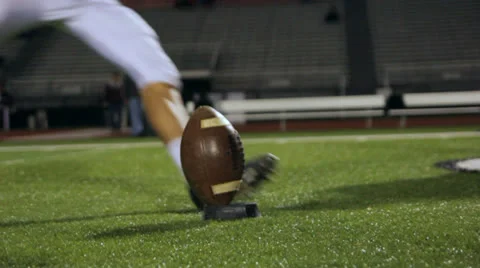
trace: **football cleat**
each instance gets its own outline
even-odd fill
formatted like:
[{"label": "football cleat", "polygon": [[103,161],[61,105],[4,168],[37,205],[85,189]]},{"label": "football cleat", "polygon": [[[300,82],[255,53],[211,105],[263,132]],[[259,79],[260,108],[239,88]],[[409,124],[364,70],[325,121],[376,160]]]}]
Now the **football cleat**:
[{"label": "football cleat", "polygon": [[242,178],[242,183],[239,191],[237,196],[245,196],[249,197],[259,189],[260,189],[264,182],[271,180],[271,175],[276,171],[279,160],[280,159],[271,153],[267,153],[251,160],[246,163],[244,172]]},{"label": "football cleat", "polygon": [[[249,161],[245,165],[244,172],[242,178],[242,183],[238,192],[237,196],[241,197],[243,196],[250,197],[262,186],[264,182],[271,180],[271,176],[276,170],[279,160],[280,159],[273,154],[269,153],[264,155],[259,156]],[[204,209],[204,205],[191,189],[189,189],[189,194],[192,201],[199,211]]]}]

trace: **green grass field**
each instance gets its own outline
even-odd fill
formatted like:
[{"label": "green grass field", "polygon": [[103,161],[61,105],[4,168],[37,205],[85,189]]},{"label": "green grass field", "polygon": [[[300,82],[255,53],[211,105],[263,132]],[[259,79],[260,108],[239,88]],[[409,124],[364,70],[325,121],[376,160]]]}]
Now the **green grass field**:
[{"label": "green grass field", "polygon": [[480,137],[379,140],[329,140],[325,139],[276,142],[275,135],[267,135],[268,139],[258,140],[244,139],[247,157],[270,151],[281,158],[279,173],[252,201],[257,202],[263,214],[261,218],[224,222],[204,222],[189,200],[182,179],[161,144],[144,144],[126,140],[116,140],[129,146],[121,147],[101,145],[96,146],[54,147],[44,150],[5,146],[0,146],[0,267],[267,267],[480,267],[480,174],[455,173],[434,167],[435,162],[451,159],[480,156]]}]

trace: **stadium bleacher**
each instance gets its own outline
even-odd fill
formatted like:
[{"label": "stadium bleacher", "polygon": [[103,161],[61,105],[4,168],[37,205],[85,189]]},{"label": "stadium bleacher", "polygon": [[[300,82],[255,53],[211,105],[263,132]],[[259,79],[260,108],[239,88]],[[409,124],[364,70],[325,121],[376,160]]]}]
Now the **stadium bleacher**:
[{"label": "stadium bleacher", "polygon": [[16,40],[10,40],[0,45],[0,55],[5,58],[4,59],[8,61],[13,59],[17,54],[20,49],[24,43],[24,40],[18,39],[14,39]]},{"label": "stadium bleacher", "polygon": [[[341,25],[327,25],[322,23],[322,17],[328,6],[324,4],[301,5],[297,4],[286,5],[244,8],[240,11],[232,9],[231,27],[226,37],[224,54],[220,61],[220,67],[217,78],[217,87],[221,89],[270,88],[276,88],[278,84],[289,86],[293,84],[295,88],[321,87],[337,87],[340,80],[344,74],[346,58],[344,45],[345,41],[344,32]],[[245,75],[256,77],[249,82],[245,81]]]},{"label": "stadium bleacher", "polygon": [[[214,87],[218,90],[245,89],[249,87],[272,88],[294,85],[298,88],[307,87],[336,87],[343,76],[345,67],[344,32],[341,25],[326,25],[321,21],[328,5],[322,3],[305,5],[298,4],[268,5],[256,5],[239,8],[227,5],[213,9],[186,10],[167,9],[163,8],[140,10],[140,15],[146,19],[158,33],[166,50],[181,70],[206,69],[211,68],[211,59],[218,55],[218,63],[214,74],[215,82]],[[44,89],[47,81],[79,83],[83,80],[91,81],[104,80],[115,67],[71,36],[62,32],[57,32],[44,46],[38,48],[38,52],[16,83],[30,85],[28,91]],[[253,74],[258,79],[249,79]]]},{"label": "stadium bleacher", "polygon": [[[229,0],[217,1],[217,7],[180,10],[171,8],[173,1],[124,1],[131,6],[156,8],[139,9],[139,13],[157,31],[166,50],[185,76],[195,75],[198,70],[202,75],[213,75],[213,89],[220,92],[256,89],[274,95],[283,89],[316,90],[316,95],[337,95],[345,85],[348,75],[345,31],[343,22],[336,24],[324,24],[323,19],[330,3],[320,1],[316,3],[302,4],[297,1],[249,1]],[[369,0],[369,14],[372,33],[379,86],[409,85],[405,92],[455,90],[472,90],[472,81],[477,81],[480,73],[480,27],[476,20],[476,15],[480,10],[480,3],[464,0],[438,2],[433,0],[420,1],[406,0],[381,1]],[[36,48],[37,52],[20,76],[12,80],[12,86],[19,95],[40,95],[46,92],[59,92],[63,86],[70,89],[74,86],[83,88],[77,92],[95,92],[95,85],[104,82],[115,67],[70,35],[58,31],[42,45]],[[9,51],[18,47],[20,40],[13,40],[0,46],[1,54],[14,55]],[[338,9],[342,10],[342,1],[335,1]],[[421,84],[420,89],[408,84]]]},{"label": "stadium bleacher", "polygon": [[377,76],[387,84],[424,83],[457,80],[478,80],[480,73],[480,25],[477,20],[480,12],[480,2],[467,0],[447,1],[423,0],[424,1],[406,0],[383,1],[373,0],[368,1],[370,23],[375,49],[375,57],[377,69]]}]

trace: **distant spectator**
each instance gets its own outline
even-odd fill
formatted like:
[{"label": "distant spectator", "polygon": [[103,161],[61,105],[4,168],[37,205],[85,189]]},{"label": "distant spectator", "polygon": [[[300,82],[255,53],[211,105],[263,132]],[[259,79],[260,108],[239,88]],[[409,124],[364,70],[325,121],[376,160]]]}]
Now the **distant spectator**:
[{"label": "distant spectator", "polygon": [[4,86],[5,85],[0,85],[0,112],[2,116],[3,127],[4,131],[8,131],[10,128],[10,115],[12,108],[14,104],[14,99],[12,95],[8,92]]},{"label": "distant spectator", "polygon": [[113,72],[111,79],[105,86],[104,91],[104,100],[108,108],[108,116],[110,125],[113,131],[119,131],[121,127],[123,106],[125,102],[124,88],[124,84],[122,79],[122,75],[118,72]]},{"label": "distant spectator", "polygon": [[194,1],[192,0],[175,0],[174,5],[175,8],[182,9],[188,8],[188,9],[193,7],[194,5]]},{"label": "distant spectator", "polygon": [[199,3],[204,7],[212,7],[214,6],[216,1],[214,0],[200,0]]},{"label": "distant spectator", "polygon": [[334,24],[339,23],[340,17],[338,9],[335,5],[331,4],[329,7],[329,8],[326,15],[325,16],[325,23],[330,24]]},{"label": "distant spectator", "polygon": [[206,92],[201,92],[198,97],[199,97],[196,101],[196,108],[200,107],[201,106],[209,106],[213,107],[213,103]]},{"label": "distant spectator", "polygon": [[3,85],[0,85],[0,105],[4,106],[2,107],[7,107],[11,108],[12,107],[14,103],[14,99],[12,95],[11,95]]},{"label": "distant spectator", "polygon": [[5,89],[7,82],[7,64],[6,59],[2,56],[0,56],[0,87],[4,87]]},{"label": "distant spectator", "polygon": [[132,130],[132,136],[139,137],[146,136],[146,130],[143,123],[143,111],[141,99],[139,95],[138,90],[133,80],[126,75],[124,81],[126,96],[128,103],[130,117]]}]

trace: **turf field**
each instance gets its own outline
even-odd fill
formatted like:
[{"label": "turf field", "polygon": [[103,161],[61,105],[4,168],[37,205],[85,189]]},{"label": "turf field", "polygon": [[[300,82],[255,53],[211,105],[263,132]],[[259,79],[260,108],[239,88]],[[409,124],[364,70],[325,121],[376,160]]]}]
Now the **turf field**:
[{"label": "turf field", "polygon": [[206,222],[201,220],[201,215],[193,211],[182,180],[163,147],[152,140],[137,142],[130,140],[102,141],[101,145],[92,141],[62,145],[7,144],[0,146],[0,267],[36,267],[40,266],[101,267],[374,267],[478,267],[480,259],[480,174],[454,173],[434,167],[435,162],[450,159],[480,156],[480,133],[440,134],[430,130],[428,134],[402,134],[374,136],[357,136],[361,133],[313,137],[305,134],[298,138],[291,134],[286,136],[269,135],[258,138],[244,138],[247,157],[270,151],[281,158],[281,166],[274,182],[267,185],[253,200],[257,202],[263,214],[261,218],[227,222]]}]

